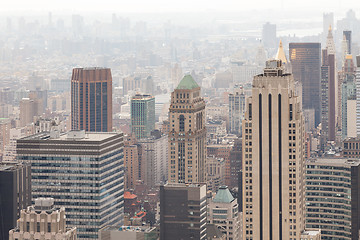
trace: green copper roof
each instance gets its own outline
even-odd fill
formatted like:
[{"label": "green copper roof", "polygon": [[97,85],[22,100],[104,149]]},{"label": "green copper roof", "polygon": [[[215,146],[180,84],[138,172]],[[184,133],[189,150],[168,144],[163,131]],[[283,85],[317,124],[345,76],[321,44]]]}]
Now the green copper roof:
[{"label": "green copper roof", "polygon": [[199,86],[195,81],[191,75],[185,75],[181,81],[180,82],[176,89],[193,89],[199,87]]},{"label": "green copper roof", "polygon": [[221,186],[215,196],[213,200],[213,202],[220,203],[231,203],[234,199],[234,198],[230,192],[227,186]]}]

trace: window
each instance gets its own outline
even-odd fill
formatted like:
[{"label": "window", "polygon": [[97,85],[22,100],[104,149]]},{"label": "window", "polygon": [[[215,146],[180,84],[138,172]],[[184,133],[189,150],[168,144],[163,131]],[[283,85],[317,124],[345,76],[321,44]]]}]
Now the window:
[{"label": "window", "polygon": [[179,131],[181,132],[185,131],[185,119],[184,115],[180,115],[179,120]]}]

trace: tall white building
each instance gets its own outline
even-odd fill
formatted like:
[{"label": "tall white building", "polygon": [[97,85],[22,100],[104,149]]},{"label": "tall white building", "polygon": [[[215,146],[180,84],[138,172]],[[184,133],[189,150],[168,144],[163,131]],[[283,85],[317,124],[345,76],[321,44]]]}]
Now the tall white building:
[{"label": "tall white building", "polygon": [[357,134],[359,137],[360,133],[360,55],[358,56],[356,56],[356,92],[356,112],[357,118],[356,122],[357,126]]},{"label": "tall white building", "polygon": [[56,209],[54,205],[54,198],[36,198],[35,201],[35,205],[27,208],[28,209],[21,210],[20,217],[18,220],[18,225],[16,228],[9,231],[9,240],[25,240],[30,239],[53,240],[77,240],[76,227],[66,227],[66,223],[65,208]]},{"label": "tall white building", "polygon": [[168,174],[168,136],[156,130],[151,133],[151,137],[142,139],[138,142],[143,146],[143,161],[146,165],[145,169],[145,175],[143,180],[148,187],[154,187],[158,185],[166,183]]},{"label": "tall white building", "polygon": [[284,73],[281,60],[271,60],[266,62],[266,66],[263,74],[255,76],[253,81],[252,96],[247,99],[245,118],[243,122],[243,144],[242,148],[243,154],[242,180],[243,240],[255,239],[257,240],[276,239],[298,240],[304,228],[304,140],[304,123],[302,111],[301,98],[295,95],[295,86],[293,75]]}]

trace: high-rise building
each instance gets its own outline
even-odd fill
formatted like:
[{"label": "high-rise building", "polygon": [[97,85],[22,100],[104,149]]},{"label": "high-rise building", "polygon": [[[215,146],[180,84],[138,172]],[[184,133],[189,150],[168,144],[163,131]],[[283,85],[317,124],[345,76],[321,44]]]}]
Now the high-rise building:
[{"label": "high-rise building", "polygon": [[357,136],[356,131],[356,89],[355,76],[353,75],[346,75],[341,85],[341,119],[342,121],[341,125],[342,139],[344,139],[348,137],[355,137]]},{"label": "high-rise building", "polygon": [[315,124],[317,127],[320,122],[320,79],[321,51],[321,47],[320,43],[289,43],[289,58],[291,63],[292,71],[295,81],[301,82],[302,88],[302,105],[304,109],[315,109]]},{"label": "high-rise building", "polygon": [[56,209],[54,205],[54,198],[36,198],[35,201],[35,205],[29,206],[25,209],[21,210],[20,218],[18,220],[18,226],[10,231],[9,240],[41,239],[44,240],[60,239],[65,240],[77,240],[76,227],[66,227],[66,223],[65,208]]},{"label": "high-rise building", "polygon": [[136,94],[131,100],[131,129],[133,134],[139,139],[150,137],[151,131],[155,130],[155,99],[153,96],[149,95]]},{"label": "high-rise building", "polygon": [[169,136],[169,170],[168,177],[170,183],[189,183],[193,182],[198,183],[206,181],[206,139],[205,116],[205,102],[200,94],[200,88],[198,85],[190,75],[186,75],[180,82],[176,89],[171,93],[171,104],[169,110],[170,129]]},{"label": "high-rise building", "polygon": [[359,190],[360,178],[360,160],[340,158],[319,158],[317,159],[311,159],[306,162],[306,174],[305,172],[306,184],[305,199],[306,205],[306,228],[311,229],[321,229],[321,233],[322,239],[359,239],[360,219],[360,194]]},{"label": "high-rise building", "polygon": [[225,175],[225,163],[224,159],[220,158],[213,157],[209,157],[208,156],[206,166],[207,164],[207,180],[206,182],[208,191],[215,192],[219,189],[219,187],[224,185]]},{"label": "high-rise building", "polygon": [[72,73],[71,84],[71,126],[72,130],[83,130],[95,132],[108,132],[112,131],[112,81],[111,70],[108,68],[74,68]]},{"label": "high-rise building", "polygon": [[31,164],[32,170],[32,193],[33,199],[41,197],[53,197],[56,208],[65,207],[67,212],[66,221],[67,226],[77,228],[78,238],[83,239],[91,239],[98,238],[98,230],[107,225],[122,224],[123,218],[124,173],[123,150],[123,134],[117,133],[97,133],[80,130],[62,134],[50,133],[45,132],[22,138],[17,141],[17,159]]},{"label": "high-rise building", "polygon": [[244,119],[245,107],[245,94],[241,86],[239,86],[234,89],[234,92],[229,94],[229,124],[230,132],[234,134],[237,134],[241,136],[242,132],[242,120]]},{"label": "high-rise building", "polygon": [[208,223],[216,225],[222,232],[226,234],[226,240],[235,240],[241,238],[240,233],[240,214],[238,211],[238,204],[236,199],[232,195],[227,187],[228,186],[221,186],[217,192],[214,198],[210,200],[208,210]]},{"label": "high-rise building", "polygon": [[332,30],[330,26],[329,29],[326,47],[322,52],[322,77],[321,75],[322,82],[321,86],[325,87],[326,84],[326,90],[322,88],[322,96],[327,96],[327,101],[324,99],[322,99],[322,104],[324,104],[324,109],[327,110],[323,112],[328,116],[323,116],[323,120],[328,122],[322,122],[322,125],[327,125],[327,135],[325,141],[335,141],[337,129],[338,103],[339,105],[338,96],[338,88],[336,70],[335,50],[335,46],[332,34]]},{"label": "high-rise building", "polygon": [[268,22],[263,25],[262,34],[262,41],[264,45],[265,48],[273,48],[275,49],[277,45],[276,32],[276,24],[271,24]]},{"label": "high-rise building", "polygon": [[356,112],[357,118],[356,122],[357,126],[357,134],[359,137],[360,133],[360,55],[358,56],[356,56]]},{"label": "high-rise building", "polygon": [[145,184],[149,187],[154,187],[158,185],[163,184],[167,181],[168,171],[168,136],[164,134],[157,130],[154,130],[149,138],[143,139],[139,142],[143,149],[142,153],[143,153],[142,159],[146,164],[145,173],[146,177],[143,179]]},{"label": "high-rise building", "polygon": [[343,36],[344,36],[347,43],[347,54],[352,54],[351,47],[352,43],[352,39],[351,34],[352,36],[352,31],[348,30],[344,31],[343,32]]},{"label": "high-rise building", "polygon": [[330,12],[331,13],[323,13],[323,27],[322,40],[322,44],[325,44],[326,42],[328,31],[329,26],[334,26],[334,13]]},{"label": "high-rise building", "polygon": [[232,149],[230,152],[230,158],[229,156],[230,162],[230,182],[229,186],[231,190],[233,188],[235,187],[239,187],[239,175],[242,168],[242,140],[241,138],[234,140],[234,144]]},{"label": "high-rise building", "polygon": [[20,102],[20,127],[23,127],[31,123],[33,123],[35,115],[36,116],[37,116],[41,115],[42,111],[42,101],[39,99],[33,97],[31,98],[23,98]]},{"label": "high-rise building", "polygon": [[0,239],[9,239],[9,230],[16,227],[16,222],[20,215],[20,211],[30,205],[31,205],[31,169],[29,164],[27,164],[16,162],[0,162]]},{"label": "high-rise building", "polygon": [[106,226],[100,230],[100,240],[118,240],[122,239],[131,240],[158,240],[158,232],[156,228],[157,227],[141,226]]},{"label": "high-rise building", "polygon": [[285,73],[280,60],[271,60],[266,62],[266,66],[263,74],[255,76],[253,82],[252,97],[247,98],[245,118],[243,122],[243,142],[242,193],[243,227],[243,239],[281,239],[298,240],[304,227],[304,140],[304,122],[302,114],[301,97],[295,96],[295,82],[292,75]]},{"label": "high-rise building", "polygon": [[207,205],[206,184],[191,184],[169,183],[160,187],[160,239],[182,240],[191,239],[204,240],[207,236]]},{"label": "high-rise building", "polygon": [[131,136],[128,136],[124,142],[124,152],[125,178],[125,189],[135,188],[134,187],[136,182],[143,179],[142,172],[143,174],[145,166],[142,160],[142,158],[143,154],[141,146],[140,146],[135,138]]},{"label": "high-rise building", "polygon": [[359,158],[360,154],[360,138],[358,137],[354,138],[348,138],[342,141],[342,149],[343,149],[342,153],[342,157],[345,158],[350,158],[352,159]]}]

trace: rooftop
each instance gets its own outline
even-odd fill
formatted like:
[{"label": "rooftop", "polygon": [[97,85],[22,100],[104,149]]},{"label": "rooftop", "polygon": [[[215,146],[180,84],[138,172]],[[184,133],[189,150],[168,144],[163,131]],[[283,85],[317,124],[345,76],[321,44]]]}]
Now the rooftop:
[{"label": "rooftop", "polygon": [[185,75],[181,81],[180,82],[176,89],[188,90],[196,88],[200,87],[199,86],[195,81],[191,75]]},{"label": "rooftop", "polygon": [[335,158],[316,158],[310,159],[306,161],[306,164],[313,164],[330,165],[350,166],[357,166],[360,164],[360,160],[358,159],[353,159],[343,158],[337,157],[339,158],[333,157]]},{"label": "rooftop", "polygon": [[58,135],[56,138],[51,137],[51,136],[50,132],[44,132],[21,138],[21,140],[53,140],[57,141],[57,140],[61,141],[68,140],[72,140],[77,141],[75,140],[88,141],[102,141],[113,136],[117,135],[119,133],[113,132],[86,132],[82,130],[72,130],[72,131]]},{"label": "rooftop", "polygon": [[21,168],[25,165],[23,163],[19,162],[9,162],[3,161],[1,162],[0,163],[0,171],[11,171],[15,170],[19,168]]},{"label": "rooftop", "polygon": [[136,232],[150,232],[154,230],[155,228],[156,227],[142,226],[110,226],[106,226],[99,231],[118,231],[123,232],[127,231]]},{"label": "rooftop", "polygon": [[230,192],[227,186],[220,186],[219,189],[214,198],[212,201],[216,203],[230,203],[235,199]]}]

